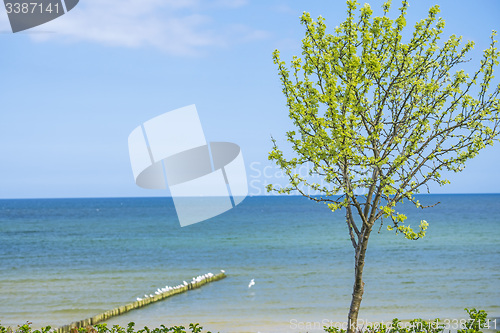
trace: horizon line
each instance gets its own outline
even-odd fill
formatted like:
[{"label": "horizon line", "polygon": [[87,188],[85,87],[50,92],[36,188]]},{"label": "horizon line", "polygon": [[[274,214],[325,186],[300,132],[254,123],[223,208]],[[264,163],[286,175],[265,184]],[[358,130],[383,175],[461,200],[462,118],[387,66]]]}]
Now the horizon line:
[{"label": "horizon line", "polygon": [[[10,198],[4,197],[0,197],[0,200],[47,200],[70,199],[120,199],[159,198],[172,198],[172,196],[168,195],[164,196],[96,196],[68,197],[16,197]],[[467,193],[462,192],[458,193],[418,193],[414,195],[420,196],[425,195],[500,195],[500,192],[479,192]],[[246,197],[254,197],[252,198],[261,197],[305,197],[299,194],[271,194],[267,195],[249,195]],[[185,198],[203,198],[201,197],[182,197]],[[312,195],[314,197],[318,197],[322,195]]]}]

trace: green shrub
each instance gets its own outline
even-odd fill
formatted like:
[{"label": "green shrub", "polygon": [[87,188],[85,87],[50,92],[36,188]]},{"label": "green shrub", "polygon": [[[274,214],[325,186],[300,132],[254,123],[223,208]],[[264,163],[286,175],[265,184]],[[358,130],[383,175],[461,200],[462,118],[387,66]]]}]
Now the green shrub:
[{"label": "green shrub", "polygon": [[[159,328],[149,329],[147,326],[136,331],[134,328],[135,324],[134,322],[130,322],[126,329],[118,325],[113,325],[112,327],[108,327],[106,323],[102,324],[97,324],[93,326],[89,326],[80,328],[72,328],[70,333],[203,333],[203,327],[198,324],[189,324],[189,330],[188,332],[184,326],[178,326],[166,327],[162,324]],[[15,329],[7,328],[0,325],[0,333],[49,333],[51,329],[51,326],[44,327],[40,330],[32,330],[31,326],[31,321]],[[210,331],[205,333],[211,333]]]},{"label": "green shrub", "polygon": [[478,311],[474,308],[470,309],[464,309],[469,313],[470,320],[466,322],[463,329],[457,330],[457,333],[470,333],[481,332],[481,329],[485,328],[489,328],[489,322],[487,318],[487,313],[483,310]]},{"label": "green shrub", "polygon": [[[421,319],[416,319],[412,320],[407,323],[403,323],[396,318],[388,326],[384,324],[374,327],[370,326],[366,327],[358,327],[359,330],[368,333],[439,333],[447,330],[447,332],[455,331],[458,333],[482,333],[481,329],[496,329],[496,320],[492,326],[487,318],[487,313],[483,310],[469,309],[465,309],[469,315],[469,320],[449,320],[441,321],[438,319],[428,322]],[[325,325],[324,330],[329,333],[346,333],[345,329],[334,327],[326,327]]]}]

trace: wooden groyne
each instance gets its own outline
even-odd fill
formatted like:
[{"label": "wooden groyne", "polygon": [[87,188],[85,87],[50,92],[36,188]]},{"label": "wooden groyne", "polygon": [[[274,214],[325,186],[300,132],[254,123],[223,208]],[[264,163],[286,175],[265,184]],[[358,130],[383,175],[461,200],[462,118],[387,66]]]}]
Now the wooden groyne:
[{"label": "wooden groyne", "polygon": [[166,298],[198,288],[208,283],[220,280],[226,277],[225,271],[221,270],[221,272],[215,275],[210,273],[196,277],[192,281],[188,283],[184,281],[183,283],[174,287],[171,287],[160,289],[148,297],[142,299],[138,297],[137,301],[113,309],[89,318],[71,323],[71,324],[60,327],[52,331],[55,333],[69,333],[72,328],[81,328],[97,324],[113,317],[118,316],[133,310],[141,308],[153,303],[164,300]]}]

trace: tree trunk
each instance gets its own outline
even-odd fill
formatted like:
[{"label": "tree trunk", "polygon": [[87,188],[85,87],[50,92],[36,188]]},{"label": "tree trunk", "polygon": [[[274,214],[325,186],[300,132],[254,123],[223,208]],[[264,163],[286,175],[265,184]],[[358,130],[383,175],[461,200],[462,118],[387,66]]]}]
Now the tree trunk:
[{"label": "tree trunk", "polygon": [[364,290],[364,283],[362,278],[364,265],[365,261],[365,254],[367,249],[369,236],[371,231],[371,226],[367,227],[365,224],[362,229],[362,237],[360,237],[359,242],[355,251],[355,280],[353,288],[352,298],[349,312],[348,316],[347,329],[347,333],[351,333],[356,332],[357,326],[358,315],[363,294]]}]

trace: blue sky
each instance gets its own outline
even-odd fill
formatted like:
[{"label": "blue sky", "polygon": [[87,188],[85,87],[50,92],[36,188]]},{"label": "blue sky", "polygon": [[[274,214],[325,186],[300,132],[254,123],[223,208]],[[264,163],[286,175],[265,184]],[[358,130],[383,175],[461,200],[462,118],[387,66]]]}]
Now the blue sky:
[{"label": "blue sky", "polygon": [[[300,54],[300,42],[304,31],[298,20],[303,11],[311,12],[313,17],[324,16],[328,27],[333,28],[345,19],[346,2],[329,0],[301,1],[270,0],[266,1],[236,0],[81,0],[79,5],[67,14],[53,21],[23,33],[12,34],[4,8],[0,9],[0,83],[1,89],[0,124],[0,198],[143,196],[166,195],[166,191],[146,190],[137,187],[134,183],[128,155],[127,137],[136,126],[162,113],[191,104],[196,104],[207,140],[235,142],[241,146],[246,165],[252,195],[264,194],[262,187],[267,182],[276,180],[276,169],[268,168],[267,153],[271,149],[270,134],[283,143],[285,131],[291,128],[276,69],[272,61],[272,51],[278,47],[284,59]],[[410,1],[407,32],[416,20],[424,17],[428,8],[437,2],[441,7],[441,15],[446,21],[446,35],[453,33],[476,42],[470,73],[479,63],[482,51],[488,46],[491,29],[500,30],[500,2],[495,0],[465,1]],[[434,193],[500,193],[500,144],[496,144],[468,163],[465,172],[450,175],[451,185],[431,188]],[[378,14],[382,1],[368,1]],[[400,6],[394,1],[393,10]]]}]

